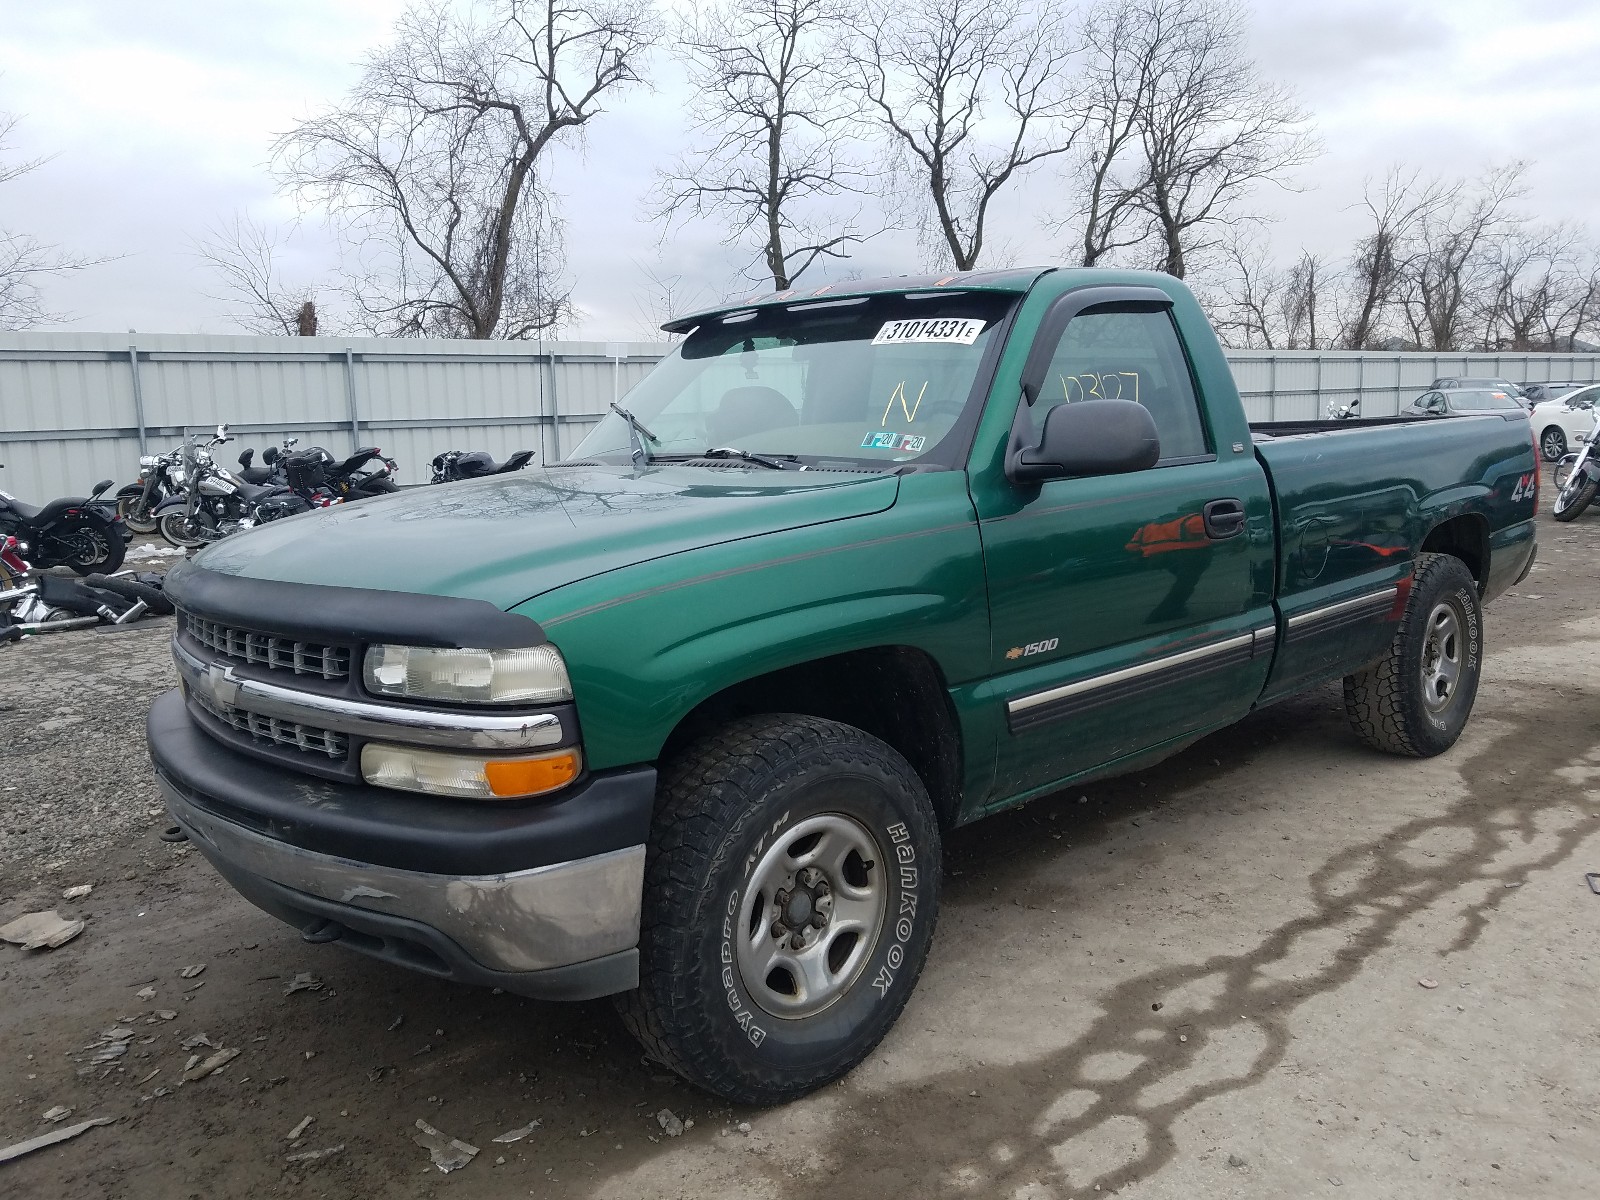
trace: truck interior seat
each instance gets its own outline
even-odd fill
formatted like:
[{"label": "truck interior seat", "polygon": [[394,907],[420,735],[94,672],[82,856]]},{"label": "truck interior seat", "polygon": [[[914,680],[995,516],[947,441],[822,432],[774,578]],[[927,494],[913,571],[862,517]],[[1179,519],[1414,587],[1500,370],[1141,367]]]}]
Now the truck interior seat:
[{"label": "truck interior seat", "polygon": [[751,434],[798,425],[798,415],[794,407],[781,392],[766,386],[745,386],[732,389],[725,393],[716,409],[706,419],[707,436],[713,447],[736,446],[739,440]]}]

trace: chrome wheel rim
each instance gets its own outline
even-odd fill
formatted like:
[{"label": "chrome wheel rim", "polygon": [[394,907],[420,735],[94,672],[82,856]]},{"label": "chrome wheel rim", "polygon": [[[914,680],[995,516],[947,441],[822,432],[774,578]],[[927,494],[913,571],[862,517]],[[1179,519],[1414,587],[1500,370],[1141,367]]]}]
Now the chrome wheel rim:
[{"label": "chrome wheel rim", "polygon": [[1566,450],[1565,438],[1559,431],[1552,429],[1546,431],[1542,440],[1545,457],[1550,461],[1558,459]]},{"label": "chrome wheel rim", "polygon": [[818,1013],[847,992],[865,967],[883,925],[887,904],[887,863],[873,835],[855,819],[841,814],[824,814],[801,821],[766,850],[751,873],[739,915],[737,963],[745,986],[755,1004],[774,1017],[797,1019]]},{"label": "chrome wheel rim", "polygon": [[1463,656],[1462,637],[1463,620],[1455,605],[1447,601],[1435,606],[1429,616],[1423,650],[1421,668],[1424,704],[1432,712],[1438,713],[1453,701],[1461,677]]},{"label": "chrome wheel rim", "polygon": [[1586,482],[1585,475],[1575,470],[1570,470],[1564,479],[1558,482],[1558,493],[1555,506],[1557,510],[1564,510],[1576,501]]}]

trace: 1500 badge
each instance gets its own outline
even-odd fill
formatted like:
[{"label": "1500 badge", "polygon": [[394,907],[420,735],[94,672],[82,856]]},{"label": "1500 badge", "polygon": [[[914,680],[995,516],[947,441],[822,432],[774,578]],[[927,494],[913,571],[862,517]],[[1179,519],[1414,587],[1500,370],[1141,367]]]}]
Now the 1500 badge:
[{"label": "1500 badge", "polygon": [[1059,645],[1059,638],[1052,638],[1018,647],[1014,647],[1005,652],[1005,656],[1009,661],[1055,650]]}]

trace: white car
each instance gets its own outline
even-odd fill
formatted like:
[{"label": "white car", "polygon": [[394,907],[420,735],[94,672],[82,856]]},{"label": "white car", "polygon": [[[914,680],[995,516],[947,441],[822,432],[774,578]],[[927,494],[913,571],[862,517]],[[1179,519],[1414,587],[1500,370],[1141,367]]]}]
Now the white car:
[{"label": "white car", "polygon": [[1575,390],[1559,399],[1546,401],[1535,406],[1531,415],[1541,453],[1546,461],[1555,462],[1589,435],[1596,422],[1596,402],[1600,400],[1600,383]]}]

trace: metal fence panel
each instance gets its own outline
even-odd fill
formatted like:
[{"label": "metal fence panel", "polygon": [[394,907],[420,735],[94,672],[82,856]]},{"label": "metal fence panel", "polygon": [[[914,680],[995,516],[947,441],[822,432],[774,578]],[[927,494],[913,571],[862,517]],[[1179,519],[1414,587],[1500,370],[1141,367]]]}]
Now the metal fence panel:
[{"label": "metal fence panel", "polygon": [[[144,334],[10,333],[0,337],[0,487],[31,502],[87,491],[100,478],[131,482],[140,452],[165,450],[184,436],[226,420],[240,437],[234,446],[263,448],[287,435],[341,453],[372,443],[400,461],[402,482],[425,482],[432,456],[445,449],[483,449],[500,458],[525,447],[547,462],[569,454],[614,401],[624,396],[668,350],[659,343],[506,342]],[[1516,381],[1600,380],[1600,355],[1473,355],[1316,351],[1235,351],[1228,354],[1248,416],[1254,422],[1322,417],[1329,402],[1361,397],[1364,416],[1390,415],[1443,375],[1501,376]]]}]

